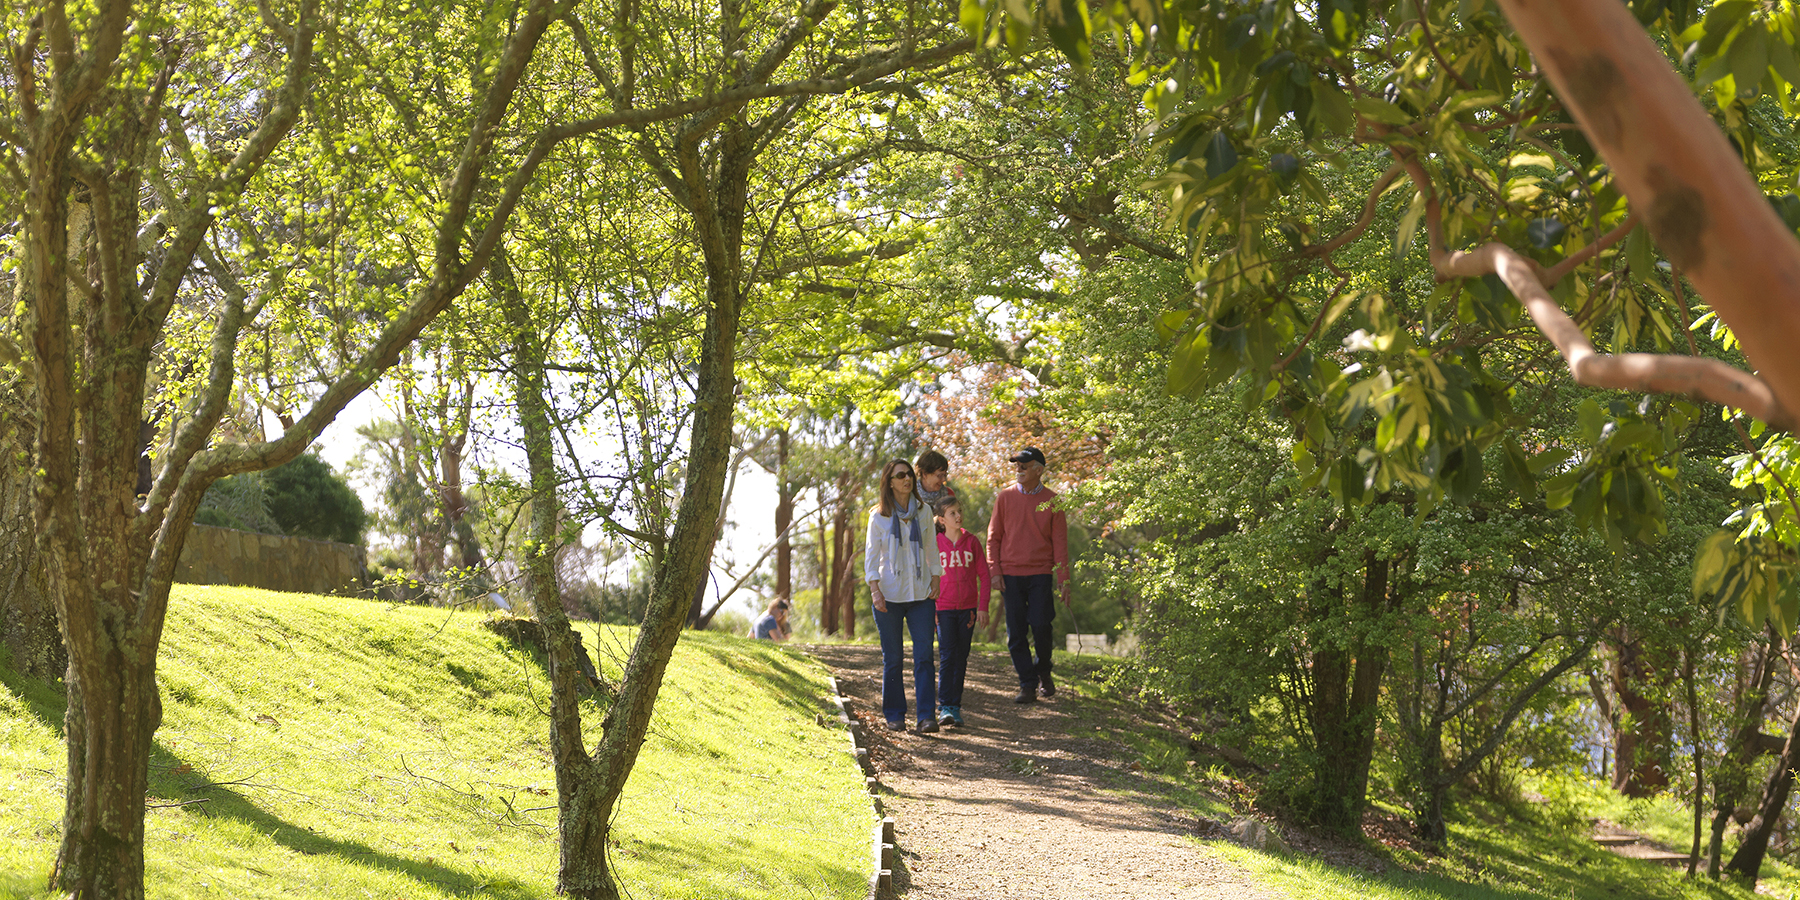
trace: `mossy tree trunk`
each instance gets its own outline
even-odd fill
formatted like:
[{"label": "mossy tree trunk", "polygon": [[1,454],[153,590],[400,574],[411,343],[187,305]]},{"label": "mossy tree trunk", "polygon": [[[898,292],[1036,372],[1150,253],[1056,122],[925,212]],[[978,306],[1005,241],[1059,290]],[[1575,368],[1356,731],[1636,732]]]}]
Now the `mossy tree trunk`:
[{"label": "mossy tree trunk", "polygon": [[[20,112],[20,129],[0,136],[19,164],[8,173],[21,183],[19,278],[25,353],[19,369],[32,384],[33,516],[45,587],[67,640],[67,777],[62,838],[50,883],[63,897],[133,899],[143,897],[143,823],[149,749],[162,714],[154,674],[174,570],[202,495],[219,477],[277,466],[299,456],[333,418],[380,375],[481,269],[535,160],[515,170],[488,223],[470,223],[474,190],[492,179],[492,137],[553,13],[550,0],[531,0],[506,37],[468,118],[471,133],[438,195],[442,201],[430,274],[368,343],[325,383],[308,411],[272,441],[220,440],[219,429],[239,382],[236,353],[240,336],[269,295],[249,292],[210,253],[217,222],[239,205],[299,120],[315,78],[312,44],[325,16],[314,0],[256,14],[271,52],[247,61],[241,79],[261,79],[259,114],[229,152],[216,152],[189,170],[176,166],[164,102],[191,38],[159,13],[145,18],[128,0],[96,0],[73,26],[62,3],[47,3],[12,49],[21,72],[1,89]],[[196,385],[183,404],[180,424],[160,438],[153,481],[144,491],[141,466],[149,390],[173,312],[196,277],[218,288],[209,332],[190,360]],[[153,228],[144,219],[148,196],[161,206]]]},{"label": "mossy tree trunk", "polygon": [[[67,652],[45,582],[46,574],[36,546],[36,530],[33,524],[29,478],[30,465],[7,465],[0,473],[0,640],[12,670],[42,680],[60,679],[66,674]],[[30,459],[24,448],[15,446],[4,450],[11,459]]]},{"label": "mossy tree trunk", "polygon": [[615,697],[601,722],[602,738],[590,753],[583,743],[572,632],[557,596],[553,557],[558,541],[556,478],[544,366],[545,351],[504,256],[496,256],[494,272],[506,306],[515,359],[514,383],[533,487],[531,586],[535,606],[551,645],[553,759],[558,777],[561,841],[558,892],[585,900],[616,900],[623,896],[608,858],[607,843],[613,814],[641,748],[669,661],[686,624],[694,593],[705,576],[717,530],[716,521],[731,457],[736,385],[736,349],[743,302],[741,251],[749,175],[760,136],[739,119],[724,121],[716,168],[702,164],[698,133],[678,148],[679,177],[697,228],[707,273],[706,317],[700,345],[686,476],[671,535],[652,550],[652,596]]},{"label": "mossy tree trunk", "polygon": [[1315,758],[1308,816],[1322,827],[1346,833],[1359,832],[1380,715],[1379,700],[1389,649],[1369,632],[1373,621],[1386,614],[1389,604],[1389,561],[1366,554],[1361,589],[1352,600],[1355,607],[1348,632],[1322,636],[1311,656],[1310,694],[1307,710]]}]

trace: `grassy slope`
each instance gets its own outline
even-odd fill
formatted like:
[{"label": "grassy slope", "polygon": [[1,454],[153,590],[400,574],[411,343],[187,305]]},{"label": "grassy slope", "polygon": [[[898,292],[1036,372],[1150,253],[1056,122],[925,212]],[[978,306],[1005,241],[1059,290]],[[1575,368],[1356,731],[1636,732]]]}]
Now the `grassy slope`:
[{"label": "grassy slope", "polygon": [[[1371,845],[1390,864],[1383,874],[1334,867],[1311,857],[1257,852],[1223,841],[1203,841],[1209,850],[1246,868],[1261,883],[1288,896],[1310,900],[1525,900],[1529,898],[1570,898],[1574,900],[1748,900],[1759,895],[1733,885],[1708,882],[1703,875],[1689,882],[1684,871],[1622,858],[1601,849],[1590,839],[1591,818],[1602,817],[1635,829],[1672,847],[1686,848],[1692,836],[1688,808],[1668,795],[1653,801],[1627,801],[1597,783],[1558,779],[1530,785],[1552,800],[1508,809],[1466,797],[1453,809],[1448,853],[1433,857]],[[1231,778],[1223,767],[1192,763],[1186,731],[1172,731],[1173,722],[1150,720],[1135,704],[1123,701],[1104,684],[1111,661],[1089,658],[1066,668],[1081,670],[1067,685],[1085,697],[1114,701],[1082,724],[1096,735],[1118,743],[1123,757],[1135,760],[1160,784],[1162,793],[1201,816],[1223,821],[1251,811],[1256,786]],[[1763,869],[1763,896],[1800,897],[1800,876],[1771,857]]]},{"label": "grassy slope", "polygon": [[[554,778],[548,758],[544,671],[532,658],[507,648],[471,614],[243,589],[177,586],[158,671],[166,710],[153,753],[146,845],[150,897],[541,897],[553,894],[556,863]],[[615,864],[636,897],[852,897],[865,890],[870,810],[843,734],[813,724],[826,691],[822,669],[794,653],[729,636],[703,633],[684,636],[663,689],[649,736],[615,822]],[[65,761],[60,740],[61,698],[49,689],[14,676],[0,665],[0,897],[41,897],[59,834]],[[628,649],[629,630],[586,628],[583,638],[614,674]]]}]

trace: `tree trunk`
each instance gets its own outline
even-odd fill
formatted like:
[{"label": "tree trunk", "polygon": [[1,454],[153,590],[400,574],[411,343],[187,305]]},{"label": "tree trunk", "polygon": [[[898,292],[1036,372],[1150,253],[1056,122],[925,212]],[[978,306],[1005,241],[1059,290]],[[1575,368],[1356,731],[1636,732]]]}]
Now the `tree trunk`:
[{"label": "tree trunk", "polygon": [[1626,797],[1648,798],[1670,783],[1669,770],[1673,740],[1673,719],[1670,710],[1668,673],[1674,669],[1663,651],[1622,630],[1620,636],[1614,643],[1612,684],[1622,715],[1615,728],[1613,788]]},{"label": "tree trunk", "polygon": [[1413,750],[1418,754],[1416,773],[1418,798],[1415,813],[1415,829],[1419,837],[1435,847],[1442,847],[1447,840],[1447,827],[1445,819],[1448,792],[1451,782],[1444,774],[1445,763],[1442,739],[1444,719],[1435,712],[1421,717],[1417,737],[1420,745]]},{"label": "tree trunk", "polygon": [[154,732],[160,724],[161,705],[154,681],[154,655],[120,641],[107,657],[114,668],[70,679],[67,684],[68,702],[65,721],[68,769],[63,837],[53,876],[57,888],[70,898],[143,898],[143,839],[148,757]]},{"label": "tree trunk", "polygon": [[1694,654],[1697,647],[1684,648],[1682,673],[1689,716],[1688,724],[1693,758],[1695,783],[1692,801],[1692,838],[1686,877],[1693,878],[1696,873],[1702,841],[1702,812],[1704,792],[1704,736],[1702,732],[1695,680]]},{"label": "tree trunk", "polygon": [[468,505],[461,472],[472,412],[474,386],[472,381],[466,379],[455,412],[455,422],[449,421],[447,404],[440,404],[439,417],[445,421],[447,430],[440,458],[441,486],[440,501],[445,531],[449,542],[455,548],[456,566],[464,571],[460,572],[465,592],[485,593],[488,589],[484,556],[479,541],[467,519]]},{"label": "tree trunk", "polygon": [[491,269],[512,331],[514,394],[526,452],[532,503],[527,572],[533,607],[546,635],[551,685],[551,748],[559,800],[559,893],[580,897],[603,896],[590,888],[613,884],[607,858],[608,814],[599,796],[597,772],[583,742],[579,693],[579,673],[572,630],[561,602],[556,563],[560,503],[558,499],[543,347],[503,252],[496,252]]},{"label": "tree trunk", "polygon": [[[1379,716],[1380,689],[1388,654],[1386,647],[1364,635],[1348,642],[1323,640],[1312,657],[1312,696],[1309,716],[1316,756],[1309,816],[1319,826],[1345,833],[1359,833]],[[1356,603],[1362,615],[1351,618],[1372,618],[1385,610],[1387,603],[1389,562],[1374,558],[1372,553],[1365,556],[1365,581]]]},{"label": "tree trunk", "polygon": [[831,537],[831,524],[821,518],[818,529],[817,551],[819,568],[818,574],[821,632],[827,636],[835,636],[839,633],[838,612],[831,575],[835,570],[833,561],[835,542]]},{"label": "tree trunk", "polygon": [[778,500],[775,512],[775,530],[779,536],[776,551],[776,577],[775,594],[780,600],[792,602],[792,543],[788,534],[793,521],[795,495],[788,471],[789,433],[783,428],[777,434],[776,475],[778,494]]},{"label": "tree trunk", "polygon": [[67,653],[54,608],[47,593],[44,566],[38,555],[31,506],[31,487],[27,476],[30,466],[17,466],[0,473],[0,644],[13,670],[38,680],[51,681],[63,678],[67,668]]},{"label": "tree trunk", "polygon": [[856,632],[856,580],[854,574],[855,551],[857,531],[853,526],[851,503],[845,499],[840,499],[834,522],[834,538],[836,549],[833,557],[834,569],[832,577],[834,600],[838,607],[839,623],[845,637],[854,639]]},{"label": "tree trunk", "polygon": [[[591,755],[583,753],[576,709],[552,715],[563,845],[558,892],[585,900],[619,900],[622,895],[607,859],[606,843],[614,810],[639,754],[670,657],[685,627],[694,595],[707,572],[732,453],[732,426],[735,410],[735,353],[743,301],[741,252],[749,170],[757,140],[739,121],[723,126],[716,175],[706,171],[692,147],[682,150],[682,173],[707,272],[706,317],[701,342],[686,476],[671,538],[653,549],[652,596],[615,698],[601,722],[602,739]],[[559,628],[547,617],[544,623],[558,654],[573,657],[565,618]],[[543,505],[553,505],[547,452],[541,450],[532,477],[543,480]],[[553,689],[567,694],[556,703],[576,704],[571,675],[563,676],[568,666],[557,666]],[[514,321],[515,339],[523,347],[535,341],[527,321]],[[520,396],[533,393],[542,403],[543,385],[524,384]],[[556,603],[545,603],[539,614],[563,618]],[[540,574],[533,582],[547,581],[550,576]],[[532,439],[547,448],[547,439]]]},{"label": "tree trunk", "polygon": [[[400,385],[402,408],[400,419],[400,450],[403,470],[414,473],[430,497],[441,505],[442,487],[437,473],[427,470],[419,444],[418,424],[420,415],[410,381],[402,379]],[[422,526],[410,530],[408,537],[412,552],[412,577],[424,582],[434,582],[443,569],[443,551],[447,541],[445,522],[440,514],[436,522],[431,522],[426,511],[421,510]]]},{"label": "tree trunk", "polygon": [[1752,886],[1756,881],[1773,832],[1785,808],[1794,778],[1794,766],[1800,757],[1800,709],[1797,709],[1790,725],[1790,730],[1774,769],[1767,780],[1758,812],[1742,833],[1740,846],[1725,867],[1725,871]]},{"label": "tree trunk", "polygon": [[1728,746],[1715,770],[1713,778],[1713,811],[1708,846],[1708,875],[1715,880],[1720,876],[1723,834],[1749,787],[1749,774],[1755,761],[1761,753],[1761,726],[1774,674],[1774,663],[1780,654],[1781,638],[1770,625],[1765,628],[1763,640],[1746,679],[1740,666],[1733,712],[1734,730]]}]

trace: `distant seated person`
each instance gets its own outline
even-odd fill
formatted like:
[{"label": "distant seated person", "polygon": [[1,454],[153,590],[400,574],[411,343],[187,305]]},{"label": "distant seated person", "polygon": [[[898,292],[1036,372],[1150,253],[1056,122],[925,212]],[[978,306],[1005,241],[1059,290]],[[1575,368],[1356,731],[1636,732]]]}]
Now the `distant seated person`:
[{"label": "distant seated person", "polygon": [[753,637],[759,640],[786,641],[792,636],[788,623],[788,612],[790,607],[787,601],[778,598],[769,604],[764,614],[756,620],[753,626]]}]

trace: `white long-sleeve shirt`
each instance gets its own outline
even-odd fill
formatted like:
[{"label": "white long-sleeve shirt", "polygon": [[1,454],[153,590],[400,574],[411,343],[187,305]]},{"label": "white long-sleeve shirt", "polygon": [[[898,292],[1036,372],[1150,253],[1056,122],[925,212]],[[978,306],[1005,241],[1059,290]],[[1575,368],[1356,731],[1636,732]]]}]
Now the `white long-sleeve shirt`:
[{"label": "white long-sleeve shirt", "polygon": [[886,603],[914,602],[928,599],[931,579],[943,575],[943,567],[935,542],[935,531],[928,509],[921,511],[919,556],[915,557],[910,539],[911,525],[902,521],[898,541],[893,535],[893,517],[881,515],[878,508],[871,510],[867,528],[864,558],[865,580],[879,588]]}]

